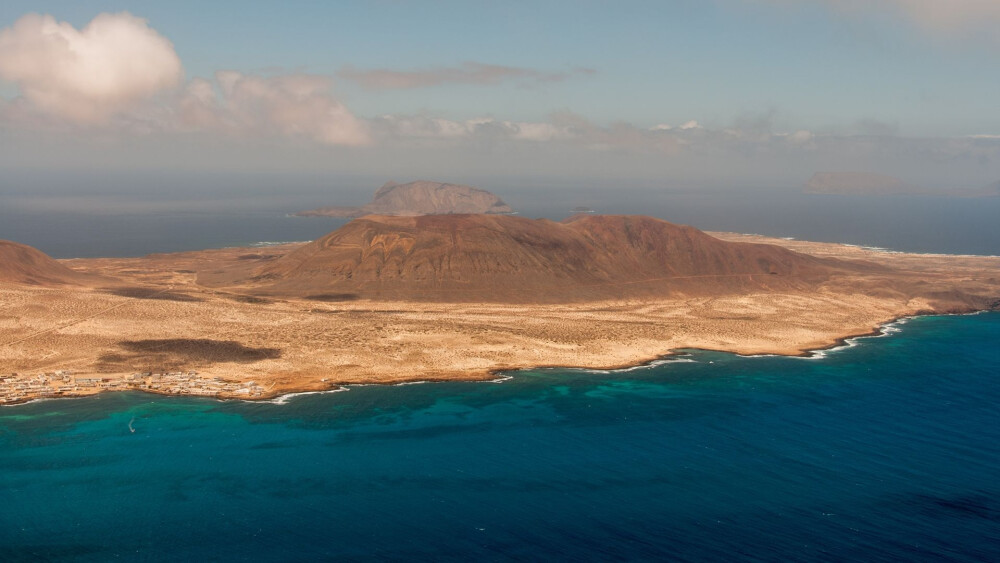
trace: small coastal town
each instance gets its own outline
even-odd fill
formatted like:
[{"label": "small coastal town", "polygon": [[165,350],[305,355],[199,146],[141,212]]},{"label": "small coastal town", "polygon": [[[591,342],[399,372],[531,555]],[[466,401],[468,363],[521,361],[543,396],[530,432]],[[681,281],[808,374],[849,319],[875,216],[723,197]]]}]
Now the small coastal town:
[{"label": "small coastal town", "polygon": [[237,398],[261,398],[266,390],[255,382],[236,382],[217,377],[212,378],[201,376],[196,371],[155,373],[151,372],[134,373],[123,377],[104,374],[77,374],[71,371],[55,371],[35,374],[12,373],[0,376],[0,405],[21,403],[37,399],[82,396],[107,391],[124,391],[133,390],[161,394]]}]

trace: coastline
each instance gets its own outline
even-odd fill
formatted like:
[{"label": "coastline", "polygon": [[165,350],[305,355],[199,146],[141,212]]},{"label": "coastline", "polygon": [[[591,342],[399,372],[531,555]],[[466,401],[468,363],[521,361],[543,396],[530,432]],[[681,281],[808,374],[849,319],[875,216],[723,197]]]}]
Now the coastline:
[{"label": "coastline", "polygon": [[778,357],[811,360],[822,360],[831,353],[860,345],[861,339],[889,337],[901,331],[898,327],[914,319],[926,317],[968,316],[996,312],[987,308],[963,312],[925,312],[901,316],[878,325],[874,330],[840,337],[827,346],[806,349],[794,354],[768,353],[746,354],[724,349],[689,347],[679,347],[662,354],[632,363],[605,365],[569,365],[547,364],[491,370],[485,374],[473,373],[451,377],[425,377],[389,382],[358,382],[342,380],[330,380],[330,387],[326,389],[287,389],[251,398],[216,394],[174,393],[145,389],[101,390],[73,395],[40,395],[9,402],[0,402],[0,407],[12,407],[48,401],[85,398],[106,393],[138,392],[165,397],[185,397],[211,399],[225,402],[230,401],[284,405],[299,396],[348,392],[352,387],[367,386],[383,386],[390,387],[449,382],[464,382],[501,383],[512,380],[518,373],[539,370],[565,370],[612,374],[652,368],[673,363],[681,363],[697,361],[686,358],[690,352],[717,352],[744,358]]},{"label": "coastline", "polygon": [[293,393],[327,392],[345,385],[393,385],[427,381],[501,381],[517,372],[538,369],[573,369],[614,372],[681,360],[684,350],[704,350],[746,356],[781,356],[817,359],[860,338],[883,335],[906,317],[961,314],[1000,309],[1000,258],[892,253],[854,246],[721,233],[712,234],[735,241],[773,244],[819,258],[858,261],[883,267],[844,272],[819,283],[702,295],[680,293],[641,299],[624,292],[617,298],[568,303],[460,302],[373,299],[323,300],[304,298],[256,297],[237,286],[220,291],[200,285],[197,272],[227,264],[251,264],[295,250],[295,244],[250,248],[232,248],[128,258],[72,259],[63,262],[86,274],[106,274],[120,286],[37,286],[0,283],[0,298],[6,305],[0,324],[0,405],[12,405],[42,398],[69,398],[116,391],[141,391],[172,396],[194,396],[227,400],[274,400]]}]

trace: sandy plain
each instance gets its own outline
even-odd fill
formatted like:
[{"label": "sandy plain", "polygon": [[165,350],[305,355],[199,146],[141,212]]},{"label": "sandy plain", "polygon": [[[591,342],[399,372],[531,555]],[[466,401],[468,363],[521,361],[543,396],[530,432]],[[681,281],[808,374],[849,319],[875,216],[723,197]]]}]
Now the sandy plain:
[{"label": "sandy plain", "polygon": [[[837,345],[847,337],[874,333],[882,325],[902,317],[921,314],[963,312],[1000,306],[1000,301],[975,306],[945,299],[936,301],[893,290],[878,291],[881,273],[834,280],[807,293],[762,293],[560,304],[434,303],[362,300],[337,302],[268,298],[205,288],[195,282],[199,270],[239,261],[272,259],[298,247],[290,245],[265,248],[235,248],[142,257],[63,260],[72,268],[121,280],[114,286],[45,288],[10,284],[0,286],[0,405],[51,396],[80,396],[108,390],[139,389],[152,392],[260,400],[292,392],[326,390],[353,383],[397,383],[420,380],[489,380],[502,371],[545,366],[563,366],[606,369],[642,364],[681,349],[694,348],[748,354],[798,355]],[[730,233],[709,233],[724,240],[775,244],[812,255],[874,262],[895,269],[894,278],[904,277],[945,297],[953,290],[1000,297],[1000,257],[892,253],[845,245],[788,240]]]}]

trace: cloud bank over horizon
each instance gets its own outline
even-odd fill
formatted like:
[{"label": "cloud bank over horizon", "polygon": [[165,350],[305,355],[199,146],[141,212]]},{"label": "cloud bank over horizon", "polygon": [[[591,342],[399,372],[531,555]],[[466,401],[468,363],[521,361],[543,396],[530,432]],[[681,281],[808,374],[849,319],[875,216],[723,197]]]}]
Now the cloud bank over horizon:
[{"label": "cloud bank over horizon", "polygon": [[297,137],[328,145],[365,146],[372,142],[367,122],[355,116],[340,102],[331,95],[332,81],[326,77],[303,74],[293,74],[265,77],[229,70],[217,72],[213,81],[197,78],[191,81],[177,101],[175,114],[179,120],[167,126],[196,131],[218,131],[238,136],[245,135],[266,136],[276,134],[288,137]]},{"label": "cloud bank over horizon", "polygon": [[409,71],[389,69],[361,69],[348,65],[338,72],[338,77],[356,82],[366,89],[371,90],[411,89],[437,86],[447,84],[494,85],[510,81],[515,81],[524,86],[548,82],[561,82],[576,76],[584,76],[596,73],[595,69],[585,68],[575,68],[567,72],[547,72],[533,69],[468,61],[456,67],[442,67]]},{"label": "cloud bank over horizon", "polygon": [[[362,116],[349,109],[340,80],[374,94],[458,86],[536,88],[594,76],[598,71],[578,66],[559,71],[469,61],[456,65],[405,70],[343,66],[333,74],[217,70],[210,76],[185,77],[184,67],[172,43],[141,18],[123,12],[100,14],[79,29],[48,15],[27,14],[0,31],[0,79],[16,87],[17,96],[0,100],[0,126],[10,134],[25,132],[52,135],[66,143],[93,138],[128,144],[130,139],[160,139],[164,143],[213,142],[231,146],[289,144],[293,147],[312,146],[330,151],[351,150],[369,151],[366,159],[353,156],[345,166],[373,165],[390,157],[402,163],[459,161],[478,162],[484,171],[500,166],[553,173],[563,166],[566,174],[583,174],[588,169],[667,175],[674,172],[695,176],[692,167],[717,168],[724,165],[760,177],[780,178],[782,163],[804,163],[827,169],[873,169],[881,161],[898,168],[911,161],[917,167],[934,163],[953,167],[966,166],[983,177],[1000,173],[1000,135],[990,130],[962,136],[901,137],[896,123],[862,116],[853,122],[817,128],[797,127],[776,110],[742,113],[731,119],[693,115],[670,122],[652,118],[647,125],[624,121],[598,122],[585,115],[556,105],[542,118],[510,119],[485,111],[465,117],[447,116],[433,111],[393,112]],[[1000,17],[1000,2],[962,0],[945,19],[960,23],[963,19]],[[938,18],[939,9],[926,1],[882,0],[881,7],[904,10],[914,18]],[[869,10],[853,0],[818,0],[844,10]],[[486,165],[483,154],[502,160],[500,165]]]}]

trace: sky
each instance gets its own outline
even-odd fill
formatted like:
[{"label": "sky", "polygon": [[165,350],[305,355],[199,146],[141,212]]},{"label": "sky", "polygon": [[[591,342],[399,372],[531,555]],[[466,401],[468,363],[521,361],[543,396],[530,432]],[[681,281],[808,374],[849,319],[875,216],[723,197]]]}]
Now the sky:
[{"label": "sky", "polygon": [[694,0],[623,2],[347,2],[61,2],[6,0],[0,6],[0,174],[74,170],[307,175],[356,175],[397,179],[468,180],[486,184],[528,178],[624,186],[716,188],[797,187],[818,171],[860,171],[894,175],[916,185],[943,189],[977,187],[1000,180],[1000,0]]}]

